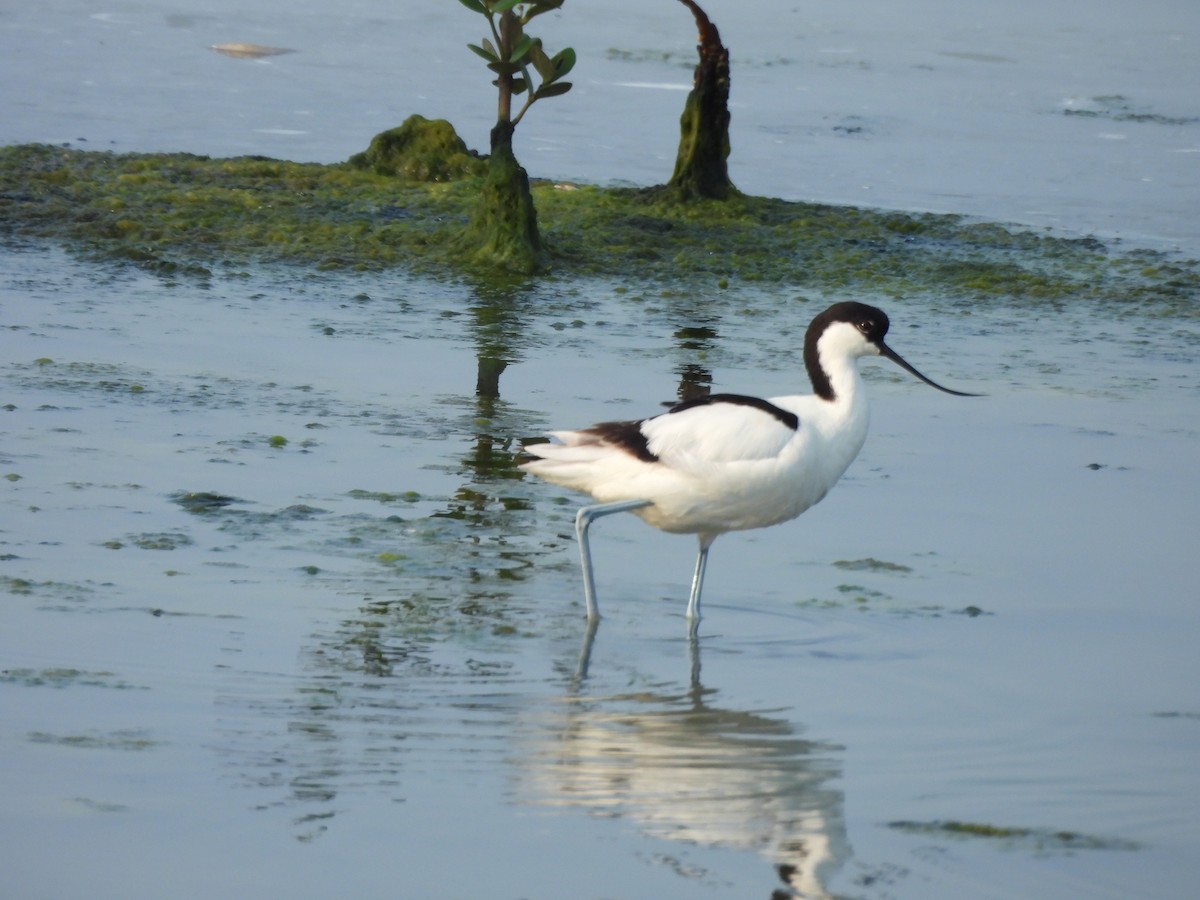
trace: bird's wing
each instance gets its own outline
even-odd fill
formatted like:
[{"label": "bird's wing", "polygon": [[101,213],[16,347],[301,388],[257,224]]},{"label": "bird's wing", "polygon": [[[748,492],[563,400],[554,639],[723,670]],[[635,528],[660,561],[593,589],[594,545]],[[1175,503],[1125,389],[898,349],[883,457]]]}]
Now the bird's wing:
[{"label": "bird's wing", "polygon": [[715,394],[678,404],[667,413],[642,421],[640,430],[646,438],[648,451],[669,466],[685,468],[713,464],[774,458],[796,436],[801,424],[796,414],[770,401],[733,394]]}]

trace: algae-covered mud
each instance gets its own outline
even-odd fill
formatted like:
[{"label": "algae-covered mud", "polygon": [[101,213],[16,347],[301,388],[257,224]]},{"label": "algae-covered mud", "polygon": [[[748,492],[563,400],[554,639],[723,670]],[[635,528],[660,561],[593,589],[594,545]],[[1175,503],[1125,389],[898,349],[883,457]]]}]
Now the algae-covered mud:
[{"label": "algae-covered mud", "polygon": [[[1165,312],[1191,316],[1200,286],[1200,267],[1195,260],[1151,248],[1111,249],[1097,239],[1064,237],[944,215],[903,213],[809,204],[746,196],[682,204],[660,191],[543,183],[533,189],[552,272],[560,277],[637,274],[642,280],[711,291],[750,281],[784,285],[790,290],[839,291],[895,296],[929,293],[974,300],[1001,296],[1037,303],[1078,298],[1114,303],[1127,312]],[[11,234],[55,239],[161,271],[206,275],[256,263],[286,261],[326,269],[375,270],[388,267],[421,272],[496,274],[496,269],[472,263],[477,248],[463,237],[484,178],[468,167],[432,180],[408,180],[364,154],[352,165],[326,166],[261,159],[210,159],[186,155],[116,155],[42,146],[0,148],[0,225]],[[470,160],[451,147],[448,160]]]}]

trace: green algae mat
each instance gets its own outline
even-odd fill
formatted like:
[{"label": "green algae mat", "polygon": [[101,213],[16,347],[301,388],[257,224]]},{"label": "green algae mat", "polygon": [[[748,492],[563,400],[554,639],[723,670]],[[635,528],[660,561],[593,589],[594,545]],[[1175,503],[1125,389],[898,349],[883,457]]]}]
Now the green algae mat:
[{"label": "green algae mat", "polygon": [[[968,301],[992,298],[1039,304],[1089,299],[1136,313],[1196,316],[1200,282],[1200,262],[1158,251],[947,215],[909,213],[812,204],[740,195],[727,200],[683,203],[657,188],[608,188],[534,181],[532,188],[549,263],[543,277],[607,277],[700,292],[728,289],[742,283],[783,286],[792,291],[884,297],[929,294]],[[218,159],[186,154],[113,154],[42,145],[0,147],[0,233],[10,239],[50,239],[87,254],[129,261],[163,273],[197,276],[271,262],[350,271],[398,268],[421,274],[488,276],[472,268],[462,236],[478,194],[482,170],[466,165],[454,180],[421,182],[352,162],[328,165],[249,157]]]}]

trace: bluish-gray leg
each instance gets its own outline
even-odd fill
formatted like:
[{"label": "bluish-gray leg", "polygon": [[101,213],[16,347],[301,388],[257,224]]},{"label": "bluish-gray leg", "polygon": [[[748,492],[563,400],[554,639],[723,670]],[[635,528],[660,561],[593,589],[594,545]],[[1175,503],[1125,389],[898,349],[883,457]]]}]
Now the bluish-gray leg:
[{"label": "bluish-gray leg", "polygon": [[688,603],[686,616],[694,629],[700,618],[700,600],[709,549],[716,536],[712,535],[700,534],[699,539],[699,550]]},{"label": "bluish-gray leg", "polygon": [[582,507],[578,511],[576,518],[576,532],[580,550],[587,616],[589,620],[597,620],[599,616],[588,534],[588,530],[592,521],[597,518],[607,515],[637,509],[649,505],[652,501],[639,499],[635,500],[618,501]]},{"label": "bluish-gray leg", "polygon": [[590,663],[590,658],[599,623],[598,619],[593,618],[588,620],[585,630],[584,638],[577,664],[576,672],[571,684],[572,693],[579,691],[587,677]]}]

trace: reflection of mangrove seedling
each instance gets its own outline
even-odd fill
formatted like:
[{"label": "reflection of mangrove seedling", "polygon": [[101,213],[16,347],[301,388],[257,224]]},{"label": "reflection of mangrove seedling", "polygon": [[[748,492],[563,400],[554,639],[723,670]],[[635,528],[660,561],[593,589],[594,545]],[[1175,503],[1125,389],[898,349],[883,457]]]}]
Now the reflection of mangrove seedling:
[{"label": "reflection of mangrove seedling", "polygon": [[[488,170],[466,239],[476,261],[526,274],[537,268],[542,249],[527,174],[517,162],[512,149],[512,135],[517,124],[536,101],[568,92],[572,84],[562,80],[575,64],[575,52],[568,47],[551,57],[543,49],[541,40],[527,34],[524,28],[532,18],[559,8],[564,0],[459,0],[465,7],[486,17],[491,35],[480,43],[467,45],[494,71],[498,97],[497,123],[491,132]],[[513,114],[513,98],[525,96],[519,111]]]}]

